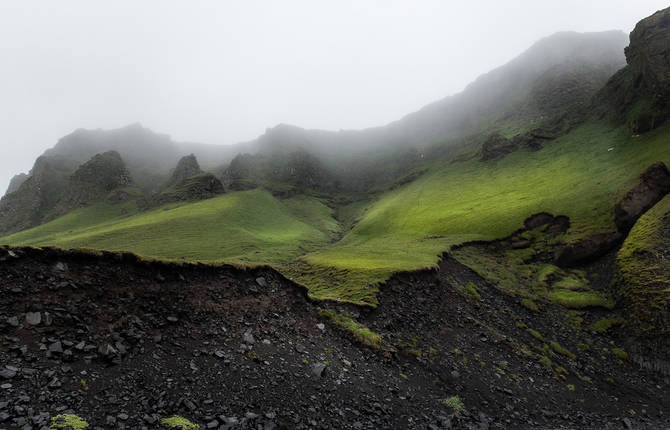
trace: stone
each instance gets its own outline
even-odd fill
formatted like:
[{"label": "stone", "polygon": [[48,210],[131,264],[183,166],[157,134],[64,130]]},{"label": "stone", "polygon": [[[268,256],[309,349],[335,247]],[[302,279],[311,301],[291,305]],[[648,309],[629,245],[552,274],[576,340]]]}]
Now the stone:
[{"label": "stone", "polygon": [[506,138],[501,135],[496,133],[489,136],[482,146],[480,161],[489,161],[502,159],[506,155],[515,151],[518,150],[518,144],[511,140]]},{"label": "stone", "polygon": [[622,237],[621,233],[597,233],[575,242],[564,245],[556,250],[554,257],[555,264],[562,267],[569,267],[592,260],[605,254],[612,249],[621,241]]},{"label": "stone", "polygon": [[42,319],[41,314],[40,312],[28,312],[27,314],[26,312],[25,320],[28,325],[36,326],[40,324]]},{"label": "stone", "polygon": [[244,342],[248,344],[253,345],[255,342],[255,340],[250,328],[244,333],[243,338]]},{"label": "stone", "polygon": [[256,282],[258,285],[259,286],[263,288],[267,287],[267,283],[265,279],[262,277],[258,277],[257,279],[256,277]]},{"label": "stone", "polygon": [[5,368],[5,369],[0,370],[0,378],[7,379],[11,379],[15,377],[17,373],[15,370]]},{"label": "stone", "polygon": [[7,318],[7,322],[10,326],[14,327],[18,327],[19,325],[19,321],[18,317],[14,316]]},{"label": "stone", "polygon": [[48,348],[48,350],[49,352],[59,354],[63,352],[63,350],[62,344],[60,341],[56,341],[56,342],[51,343]]},{"label": "stone", "polygon": [[663,198],[666,194],[670,193],[670,173],[663,162],[657,162],[648,168],[640,175],[638,183],[615,205],[614,212],[615,223],[619,232],[625,233],[632,228],[639,217]]},{"label": "stone", "polygon": [[178,322],[178,318],[174,316],[168,316],[167,319],[169,322],[174,323]]},{"label": "stone", "polygon": [[321,377],[325,376],[326,371],[327,367],[325,364],[321,363],[316,363],[312,365],[311,370],[311,371],[314,376]]}]

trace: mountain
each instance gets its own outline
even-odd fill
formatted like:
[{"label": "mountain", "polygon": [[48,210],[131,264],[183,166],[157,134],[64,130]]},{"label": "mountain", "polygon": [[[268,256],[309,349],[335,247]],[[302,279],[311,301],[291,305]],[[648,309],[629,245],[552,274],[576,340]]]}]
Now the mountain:
[{"label": "mountain", "polygon": [[[142,426],[172,411],[208,421],[213,429],[235,412],[257,428],[260,420],[288,419],[287,427],[404,428],[665,428],[669,425],[670,325],[670,255],[670,120],[670,7],[638,22],[626,43],[622,33],[561,33],[542,40],[513,61],[479,78],[461,93],[438,101],[387,126],[358,131],[327,132],[280,124],[242,147],[213,149],[206,155],[137,126],[111,131],[77,131],[39,158],[29,176],[0,202],[0,243],[12,246],[0,249],[1,328],[8,330],[9,351],[0,350],[0,359],[12,364],[1,373],[47,408],[54,401],[39,386],[72,399],[64,362],[84,360],[118,397],[101,407],[99,392],[76,388],[83,413],[105,415],[109,426],[128,409],[127,425]],[[35,383],[13,371],[29,363],[57,370]],[[28,342],[37,330],[47,333],[41,342]],[[10,407],[22,403],[21,396],[9,396]],[[246,412],[257,407],[265,411],[263,418]],[[23,408],[5,409],[19,415]]]}]

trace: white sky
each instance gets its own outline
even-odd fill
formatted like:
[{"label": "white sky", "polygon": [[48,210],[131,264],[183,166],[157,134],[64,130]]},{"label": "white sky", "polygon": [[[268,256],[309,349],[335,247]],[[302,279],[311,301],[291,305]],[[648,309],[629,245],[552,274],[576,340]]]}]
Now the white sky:
[{"label": "white sky", "polygon": [[636,22],[668,4],[657,0],[495,0],[486,1],[422,0],[284,0],[280,1],[130,0],[0,0],[0,195],[14,174],[28,171],[38,155],[76,128],[114,128],[137,122],[182,141],[230,143],[253,139],[269,127],[284,122],[308,128],[361,128],[388,123],[432,101],[459,91],[477,76],[513,58],[540,38],[561,30],[592,31],[620,29],[630,33]]}]

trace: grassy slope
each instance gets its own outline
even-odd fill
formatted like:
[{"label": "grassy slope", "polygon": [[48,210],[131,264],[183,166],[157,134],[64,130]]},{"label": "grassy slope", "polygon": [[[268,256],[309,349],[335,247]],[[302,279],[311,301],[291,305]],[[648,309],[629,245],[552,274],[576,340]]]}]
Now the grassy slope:
[{"label": "grassy slope", "polygon": [[[443,160],[430,166],[430,171],[415,181],[385,194],[373,202],[361,202],[339,209],[337,223],[330,209],[314,198],[300,197],[281,201],[260,190],[231,193],[218,198],[189,204],[171,205],[124,219],[109,217],[98,227],[70,228],[77,223],[71,217],[85,217],[80,210],[50,224],[0,239],[0,243],[101,248],[112,250],[130,250],[146,256],[214,261],[243,261],[272,264],[286,275],[307,286],[315,297],[371,304],[376,304],[376,287],[368,284],[381,282],[397,271],[430,267],[437,262],[438,254],[463,241],[504,237],[520,227],[527,216],[542,211],[568,215],[573,222],[567,240],[599,230],[613,229],[613,205],[622,188],[650,164],[659,160],[670,163],[670,125],[636,138],[601,124],[588,124],[534,153],[514,153],[497,162],[480,163],[477,159],[453,164]],[[334,240],[354,224],[353,228],[339,241]]]},{"label": "grassy slope", "polygon": [[670,333],[670,328],[665,321],[667,311],[670,304],[670,283],[667,276],[670,271],[670,251],[668,251],[667,241],[670,236],[670,195],[668,195],[640,218],[631,231],[617,255],[617,266],[616,283],[620,300],[627,310],[626,316],[634,329],[642,333],[649,332],[666,336]]},{"label": "grassy slope", "polygon": [[568,215],[573,223],[566,239],[573,239],[597,230],[613,230],[613,205],[620,190],[653,162],[660,160],[670,162],[669,125],[639,137],[628,136],[620,129],[613,129],[600,124],[588,124],[534,153],[514,153],[497,162],[482,163],[478,160],[433,166],[432,171],[411,184],[386,194],[369,208],[355,228],[337,244],[302,257],[305,264],[293,273],[296,280],[307,285],[321,297],[375,303],[375,288],[360,288],[371,282],[383,281],[395,271],[429,267],[436,263],[438,253],[466,240],[504,237],[520,227],[527,216],[542,211]]},{"label": "grassy slope", "polygon": [[[82,247],[111,250],[129,250],[148,257],[210,261],[242,262],[276,264],[285,262],[330,240],[333,234],[326,229],[337,224],[330,216],[330,210],[318,201],[305,198],[300,206],[291,201],[281,202],[262,189],[228,194],[212,199],[186,204],[171,204],[130,217],[119,218],[109,215],[117,209],[103,204],[77,211],[51,223],[1,239],[0,242],[21,245],[52,245],[65,248]],[[92,227],[81,221],[90,219],[93,212],[101,218],[107,217],[106,221]],[[306,223],[300,219],[310,220],[323,230]],[[298,214],[291,209],[298,205],[301,210]],[[73,227],[81,222],[80,228]]]}]

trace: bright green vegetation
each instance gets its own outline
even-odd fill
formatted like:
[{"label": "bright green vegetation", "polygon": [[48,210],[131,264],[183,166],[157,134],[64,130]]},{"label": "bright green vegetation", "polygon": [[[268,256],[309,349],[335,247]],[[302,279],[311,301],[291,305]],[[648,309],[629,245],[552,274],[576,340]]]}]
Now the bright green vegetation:
[{"label": "bright green vegetation", "polygon": [[[130,251],[154,258],[271,265],[293,280],[308,287],[312,297],[376,306],[378,285],[397,272],[435,267],[440,255],[455,245],[472,240],[485,240],[504,237],[518,229],[529,215],[543,211],[570,216],[571,228],[560,240],[572,241],[597,231],[615,230],[612,209],[620,189],[655,161],[670,163],[670,147],[667,143],[670,124],[638,137],[631,137],[624,128],[614,128],[598,123],[588,123],[535,152],[515,152],[495,162],[480,162],[477,158],[455,163],[440,158],[426,163],[428,171],[414,181],[382,194],[372,201],[361,201],[332,209],[315,197],[297,197],[281,200],[261,189],[233,192],[205,201],[174,203],[140,213],[133,208],[122,211],[121,206],[99,205],[75,211],[50,223],[0,239],[0,244],[72,247]],[[514,271],[499,262],[500,271],[480,254],[465,247],[458,250],[456,258],[479,273],[488,272],[488,280],[501,290],[535,300],[537,296],[568,307],[600,306],[612,308],[612,300],[588,289],[580,283],[580,277],[563,276],[562,284],[555,285],[550,269],[524,264],[532,250],[525,249],[510,251],[509,259],[519,262]]]},{"label": "bright green vegetation", "polygon": [[51,418],[51,422],[50,429],[63,429],[82,430],[88,428],[89,424],[85,420],[78,416],[73,414],[62,414]]},{"label": "bright green vegetation", "polygon": [[553,341],[549,343],[549,344],[552,350],[556,353],[564,356],[569,358],[573,360],[576,358],[576,355],[565,348],[558,343],[554,341]]},{"label": "bright green vegetation", "polygon": [[[76,211],[50,223],[7,237],[3,242],[21,245],[52,245],[64,248],[76,248],[81,247],[119,251],[132,251],[147,257],[170,259],[231,262],[280,265],[332,239],[332,230],[338,224],[329,217],[329,209],[316,199],[303,198],[302,204],[294,204],[292,200],[280,201],[261,189],[224,195],[220,197],[188,204],[173,203],[130,217],[112,215],[120,212],[116,206],[98,205]],[[107,219],[93,226],[91,219]],[[294,207],[301,207],[300,211],[294,211]]]},{"label": "bright green vegetation", "polygon": [[615,305],[614,299],[604,294],[592,291],[582,292],[567,290],[557,290],[550,293],[550,300],[555,303],[571,309],[580,309],[590,307],[602,307],[608,309],[613,309]]},{"label": "bright green vegetation", "polygon": [[464,286],[457,287],[461,293],[465,295],[466,297],[471,299],[477,302],[481,301],[481,296],[478,288],[473,282],[469,282]]},{"label": "bright green vegetation", "polygon": [[363,325],[355,321],[349,316],[337,313],[335,311],[327,310],[323,310],[319,312],[320,316],[327,318],[335,325],[350,333],[355,339],[364,345],[374,349],[380,349],[382,342],[381,336]]},{"label": "bright green vegetation", "polygon": [[172,428],[178,428],[176,429],[187,430],[198,429],[201,427],[197,424],[195,424],[183,417],[175,415],[169,418],[165,418],[161,419],[161,423],[165,424]]},{"label": "bright green vegetation", "polygon": [[463,402],[460,398],[459,396],[451,396],[442,400],[442,403],[446,406],[450,408],[455,412],[461,412],[465,411],[465,406]]},{"label": "bright green vegetation", "polygon": [[569,391],[573,392],[575,391],[575,387],[574,384],[569,384],[568,383],[567,388]]},{"label": "bright green vegetation", "polygon": [[597,321],[590,326],[591,329],[596,332],[601,334],[607,332],[611,328],[621,323],[621,321],[617,318],[604,318]]},{"label": "bright green vegetation", "polygon": [[613,354],[620,359],[624,361],[628,360],[628,355],[623,349],[617,348],[613,348],[612,351]]},{"label": "bright green vegetation", "polygon": [[537,304],[533,301],[529,299],[524,299],[521,301],[521,305],[527,309],[532,311],[534,312],[538,312],[539,310]]},{"label": "bright green vegetation", "polygon": [[667,275],[670,271],[670,252],[667,245],[670,238],[670,195],[668,195],[642,216],[634,226],[617,255],[616,262],[617,270],[615,282],[623,305],[626,309],[625,318],[637,332],[667,336],[670,330],[663,315],[670,306],[670,282]]},{"label": "bright green vegetation", "polygon": [[527,328],[528,333],[537,340],[541,342],[544,342],[544,339],[540,332],[537,331],[529,328],[528,330]]},{"label": "bright green vegetation", "polygon": [[552,367],[552,363],[550,359],[546,356],[541,356],[538,361],[539,361],[539,363],[545,366],[550,368]]}]

